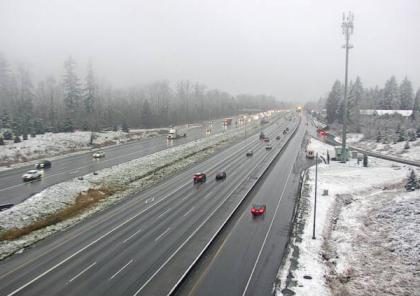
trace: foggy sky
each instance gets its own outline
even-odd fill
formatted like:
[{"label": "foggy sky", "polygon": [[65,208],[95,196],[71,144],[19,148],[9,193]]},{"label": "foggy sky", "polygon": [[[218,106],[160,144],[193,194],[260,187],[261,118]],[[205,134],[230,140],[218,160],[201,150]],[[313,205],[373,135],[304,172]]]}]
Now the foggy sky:
[{"label": "foggy sky", "polygon": [[355,29],[350,41],[354,46],[350,53],[350,79],[360,76],[365,87],[378,85],[382,87],[387,79],[394,74],[400,82],[406,75],[412,81],[415,88],[420,87],[420,0],[361,0],[349,1],[327,0],[309,1],[297,0],[267,0],[263,1],[241,0],[150,0],[146,1],[124,0],[71,0],[67,1],[39,0],[0,0],[0,51],[10,63],[23,62],[29,66],[34,78],[43,79],[50,74],[62,78],[64,60],[70,55],[75,59],[80,73],[84,73],[90,57],[98,77],[106,79],[116,87],[125,87],[166,79],[172,82],[188,79],[235,94],[244,93],[273,95],[282,100],[303,101],[317,99],[327,93],[336,79],[344,80],[344,39],[341,28],[342,13],[351,10],[355,16]]}]

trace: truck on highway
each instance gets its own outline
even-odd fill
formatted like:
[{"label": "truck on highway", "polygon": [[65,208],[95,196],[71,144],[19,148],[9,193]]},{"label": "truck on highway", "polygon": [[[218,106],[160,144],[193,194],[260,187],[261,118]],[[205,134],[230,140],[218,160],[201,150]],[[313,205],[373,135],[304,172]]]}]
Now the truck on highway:
[{"label": "truck on highway", "polygon": [[173,128],[169,129],[169,131],[167,137],[169,139],[176,139],[178,137],[177,130],[174,128]]},{"label": "truck on highway", "polygon": [[178,131],[174,128],[170,128],[168,133],[167,138],[168,139],[170,140],[175,139],[182,136],[182,137],[186,137],[186,133],[185,133],[182,135],[178,134]]},{"label": "truck on highway", "polygon": [[232,123],[232,118],[225,118],[224,121],[224,126],[230,126]]}]

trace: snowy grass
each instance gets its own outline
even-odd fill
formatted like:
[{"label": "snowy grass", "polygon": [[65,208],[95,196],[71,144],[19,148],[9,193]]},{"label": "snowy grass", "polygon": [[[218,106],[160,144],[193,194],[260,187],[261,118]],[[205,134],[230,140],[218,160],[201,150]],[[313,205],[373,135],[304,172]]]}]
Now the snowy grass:
[{"label": "snowy grass", "polygon": [[[418,231],[420,220],[420,195],[418,191],[408,193],[404,191],[403,182],[407,176],[409,167],[379,159],[369,158],[369,167],[365,168],[357,165],[356,160],[351,160],[346,164],[332,161],[330,165],[320,164],[318,168],[318,175],[316,239],[312,240],[313,221],[314,179],[315,167],[310,168],[305,183],[293,236],[292,236],[288,254],[278,275],[277,295],[291,295],[291,291],[298,295],[419,295],[420,280],[418,275],[420,235]],[[315,147],[321,155],[333,147],[312,139],[311,147]],[[328,195],[324,195],[324,190],[328,190]]]},{"label": "snowy grass", "polygon": [[[420,162],[420,139],[409,143],[410,149],[405,149],[404,147],[406,142],[390,143],[388,144],[378,143],[374,140],[363,140],[363,134],[348,134],[347,142],[353,146],[358,148],[367,150],[385,155],[398,157],[401,158]],[[336,140],[341,143],[341,138],[337,135]]]},{"label": "snowy grass", "polygon": [[[195,162],[202,160],[212,154],[216,148],[234,142],[243,137],[243,128],[233,129],[162,151],[109,168],[98,171],[97,174],[86,174],[81,180],[77,178],[54,185],[31,197],[24,202],[0,213],[0,227],[2,234],[8,231],[27,228],[70,207],[74,207],[77,197],[93,189],[108,188],[117,192],[108,198],[99,201],[94,208],[89,205],[89,210],[67,220],[40,229],[20,238],[10,241],[0,241],[0,259],[6,257],[27,246],[55,232],[70,226],[90,215],[105,208],[128,195],[138,192],[157,182],[166,176],[181,170]],[[259,126],[256,121],[248,126],[248,132],[256,132]]]},{"label": "snowy grass", "polygon": [[91,132],[85,131],[78,131],[71,133],[48,133],[34,137],[28,136],[28,140],[23,141],[19,143],[15,143],[12,141],[5,141],[6,145],[0,146],[0,169],[4,170],[13,165],[20,163],[28,164],[26,162],[46,157],[50,159],[62,155],[81,151],[85,151],[94,147],[101,147],[110,145],[119,144],[159,135],[163,131],[167,129],[152,129],[148,130],[132,130],[128,133],[120,131],[95,132],[94,146],[90,145]]}]

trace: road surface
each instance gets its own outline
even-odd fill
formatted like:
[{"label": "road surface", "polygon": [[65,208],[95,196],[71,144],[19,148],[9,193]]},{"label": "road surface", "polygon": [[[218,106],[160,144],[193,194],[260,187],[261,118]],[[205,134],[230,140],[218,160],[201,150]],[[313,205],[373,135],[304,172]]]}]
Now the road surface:
[{"label": "road surface", "polygon": [[[0,262],[0,295],[163,295],[162,289],[167,285],[177,281],[180,274],[173,271],[161,281],[160,275],[164,273],[174,258],[179,258],[182,266],[187,265],[198,255],[188,252],[186,257],[182,252],[188,245],[201,249],[206,242],[197,238],[198,231],[214,225],[207,223],[214,215],[216,210],[224,211],[225,205],[236,198],[235,193],[242,184],[252,181],[256,168],[287,141],[285,136],[279,141],[273,141],[273,151],[266,151],[263,143],[254,135],[244,141],[224,150],[203,162],[167,180],[148,190],[130,198],[101,213],[97,214],[68,230],[49,237],[21,253]],[[288,125],[291,129],[298,121],[289,122],[284,120],[265,129],[265,133],[273,139]],[[199,171],[207,173],[209,178],[206,183],[193,186],[192,175]],[[221,170],[227,171],[227,180],[220,182],[214,181],[215,173]],[[254,157],[246,157],[245,152],[250,149],[254,150]]]}]

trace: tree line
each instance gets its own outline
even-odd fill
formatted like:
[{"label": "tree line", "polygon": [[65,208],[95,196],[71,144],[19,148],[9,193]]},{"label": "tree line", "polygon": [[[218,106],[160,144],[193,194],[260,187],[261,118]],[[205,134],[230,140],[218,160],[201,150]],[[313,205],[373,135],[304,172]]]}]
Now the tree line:
[{"label": "tree line", "polygon": [[98,83],[91,63],[88,64],[85,77],[78,77],[76,61],[70,56],[64,63],[63,76],[58,78],[52,76],[38,81],[35,85],[28,69],[24,66],[14,67],[10,66],[4,57],[0,53],[0,129],[9,129],[16,135],[22,135],[24,139],[29,134],[39,134],[46,131],[57,132],[70,132],[76,129],[97,131],[106,128],[152,128],[200,121],[236,115],[245,109],[254,109],[265,110],[284,107],[283,103],[278,102],[274,97],[265,95],[249,95],[245,94],[234,96],[227,92],[216,89],[209,89],[203,84],[186,80],[177,82],[173,87],[168,80],[158,81],[144,85],[120,89],[113,88],[110,84]]},{"label": "tree line", "polygon": [[[355,81],[350,82],[349,86],[348,105],[347,104],[348,117],[351,124],[357,125],[360,121],[360,110],[364,109],[385,110],[413,110],[413,114],[420,112],[420,89],[414,94],[412,83],[406,76],[399,84],[393,75],[385,84],[383,88],[376,87],[374,88],[364,88],[359,76]],[[337,80],[333,85],[325,101],[324,99],[328,124],[336,122],[342,123],[344,108],[344,88],[342,83]]]}]

